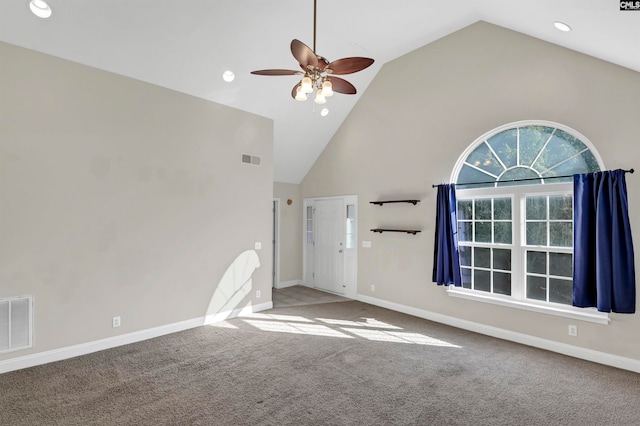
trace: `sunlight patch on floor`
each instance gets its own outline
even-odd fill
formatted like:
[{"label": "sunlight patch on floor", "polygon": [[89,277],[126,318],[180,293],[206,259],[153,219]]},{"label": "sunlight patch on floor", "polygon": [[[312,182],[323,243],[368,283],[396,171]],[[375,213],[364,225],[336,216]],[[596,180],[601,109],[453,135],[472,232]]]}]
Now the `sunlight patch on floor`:
[{"label": "sunlight patch on floor", "polygon": [[400,331],[400,327],[371,318],[363,318],[359,321],[328,318],[318,318],[314,320],[300,316],[255,313],[246,316],[242,319],[245,323],[263,331],[283,333],[312,335],[326,337],[353,338],[361,338],[372,341],[395,343],[424,345],[441,347],[460,348],[460,346],[419,333]]},{"label": "sunlight patch on floor", "polygon": [[405,343],[422,345],[461,348],[459,346],[437,339],[417,333],[399,332],[394,332],[383,330],[361,329],[363,328],[342,328],[342,330],[363,338],[374,341],[378,341],[400,343]]},{"label": "sunlight patch on floor", "polygon": [[281,315],[271,314],[253,313],[246,315],[246,317],[254,319],[276,320],[302,322],[311,323],[315,322],[313,320],[300,316]]},{"label": "sunlight patch on floor", "polygon": [[371,327],[387,329],[392,329],[401,330],[402,328],[395,326],[370,318],[362,318],[366,321],[363,322],[346,320],[333,319],[321,318],[316,318],[316,320],[329,324],[334,325],[352,326],[361,327]]},{"label": "sunlight patch on floor", "polygon": [[256,320],[244,319],[245,322],[261,330],[265,331],[309,335],[331,337],[352,338],[354,337],[320,324],[296,323],[289,323],[272,321]]},{"label": "sunlight patch on floor", "polygon": [[234,329],[238,329],[238,327],[225,321],[221,321],[219,322],[215,322],[208,325],[210,326],[220,328]]}]

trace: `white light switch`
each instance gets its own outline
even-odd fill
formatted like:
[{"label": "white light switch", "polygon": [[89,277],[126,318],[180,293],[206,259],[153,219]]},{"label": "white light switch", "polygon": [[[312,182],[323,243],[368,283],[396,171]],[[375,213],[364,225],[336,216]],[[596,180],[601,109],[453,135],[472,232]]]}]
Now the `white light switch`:
[{"label": "white light switch", "polygon": [[261,250],[261,242],[255,242],[255,250]]},{"label": "white light switch", "polygon": [[362,247],[367,248],[371,248],[371,241],[362,241]]}]

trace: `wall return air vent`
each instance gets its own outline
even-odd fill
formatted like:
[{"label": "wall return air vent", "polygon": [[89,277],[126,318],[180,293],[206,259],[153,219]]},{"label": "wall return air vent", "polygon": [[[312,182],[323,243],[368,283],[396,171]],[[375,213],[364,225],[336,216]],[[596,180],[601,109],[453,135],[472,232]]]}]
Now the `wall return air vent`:
[{"label": "wall return air vent", "polygon": [[23,297],[5,298],[0,298],[0,353],[7,352],[30,347],[32,346],[32,316],[33,296],[21,296]]},{"label": "wall return air vent", "polygon": [[246,154],[242,154],[241,162],[247,164],[257,165],[259,166],[261,162],[261,158],[259,156],[255,156]]}]

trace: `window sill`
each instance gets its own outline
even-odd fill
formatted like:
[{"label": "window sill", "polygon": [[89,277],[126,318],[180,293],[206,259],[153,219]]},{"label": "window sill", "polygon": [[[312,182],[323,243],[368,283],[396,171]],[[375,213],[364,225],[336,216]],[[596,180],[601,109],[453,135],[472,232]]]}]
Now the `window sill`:
[{"label": "window sill", "polygon": [[460,287],[449,286],[447,292],[450,296],[508,307],[569,318],[595,323],[607,325],[610,321],[609,314],[596,311],[595,308],[576,308],[567,306],[566,308],[560,307],[544,306],[526,302],[520,301],[509,300],[487,294],[487,295],[478,294],[469,290],[458,288]]}]

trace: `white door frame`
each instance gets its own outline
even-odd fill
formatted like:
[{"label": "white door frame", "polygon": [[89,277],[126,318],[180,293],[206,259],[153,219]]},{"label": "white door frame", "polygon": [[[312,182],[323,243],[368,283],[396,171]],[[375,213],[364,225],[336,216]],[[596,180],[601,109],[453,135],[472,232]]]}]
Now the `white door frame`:
[{"label": "white door frame", "polygon": [[315,287],[313,277],[313,245],[307,243],[307,215],[308,207],[314,207],[315,200],[322,200],[339,199],[343,201],[343,208],[346,222],[346,215],[347,205],[355,205],[354,243],[354,247],[347,249],[345,240],[344,273],[344,291],[343,296],[349,298],[356,299],[357,295],[357,283],[358,235],[358,195],[348,195],[346,196],[312,197],[303,199],[302,237],[303,255],[303,285],[311,287]]},{"label": "white door frame", "polygon": [[272,274],[272,287],[277,289],[279,288],[280,270],[280,198],[273,198],[273,230],[272,241],[273,255],[272,265],[273,269]]}]

